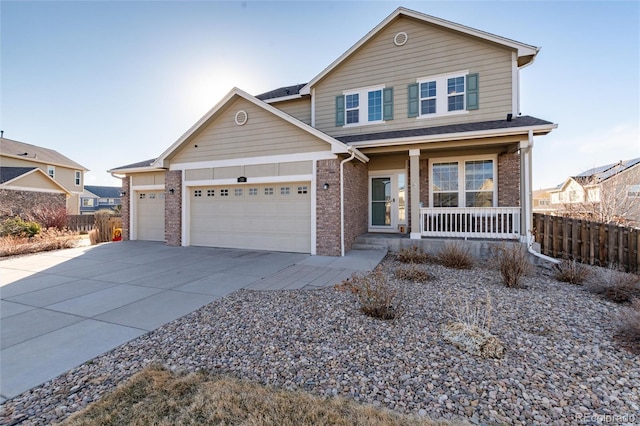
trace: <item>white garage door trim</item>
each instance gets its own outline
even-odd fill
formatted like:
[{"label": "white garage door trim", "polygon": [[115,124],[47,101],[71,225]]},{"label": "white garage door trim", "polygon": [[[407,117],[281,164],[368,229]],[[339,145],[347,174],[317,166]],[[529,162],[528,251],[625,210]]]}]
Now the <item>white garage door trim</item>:
[{"label": "white garage door trim", "polygon": [[[249,183],[235,183],[237,185],[195,186],[191,181],[187,190],[189,210],[189,229],[187,234],[190,244],[197,245],[308,253],[312,251],[311,209],[312,205],[312,186],[310,181],[297,182]],[[211,222],[210,217],[219,218]]]},{"label": "white garage door trim", "polygon": [[164,185],[139,185],[130,187],[129,206],[129,212],[130,240],[138,240],[138,225],[137,221],[138,213],[138,197],[139,192],[144,191],[164,191],[165,187]]}]

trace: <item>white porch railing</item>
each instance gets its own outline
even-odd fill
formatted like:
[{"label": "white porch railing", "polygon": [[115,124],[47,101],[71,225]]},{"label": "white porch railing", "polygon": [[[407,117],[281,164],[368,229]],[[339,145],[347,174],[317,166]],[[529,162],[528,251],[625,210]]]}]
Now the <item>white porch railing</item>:
[{"label": "white porch railing", "polygon": [[459,237],[501,239],[520,239],[520,207],[508,207],[456,208],[444,207],[442,208],[420,208],[421,235],[427,237]]}]

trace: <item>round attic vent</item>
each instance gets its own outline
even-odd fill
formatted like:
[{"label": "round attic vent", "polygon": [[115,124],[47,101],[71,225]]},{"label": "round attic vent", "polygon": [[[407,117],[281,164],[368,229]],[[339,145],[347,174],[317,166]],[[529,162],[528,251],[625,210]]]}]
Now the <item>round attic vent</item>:
[{"label": "round attic vent", "polygon": [[246,111],[242,110],[239,110],[235,115],[235,123],[240,126],[245,125],[248,120],[248,115]]},{"label": "round attic vent", "polygon": [[398,46],[401,46],[405,44],[408,40],[408,36],[406,32],[400,32],[396,34],[394,38],[394,44]]}]

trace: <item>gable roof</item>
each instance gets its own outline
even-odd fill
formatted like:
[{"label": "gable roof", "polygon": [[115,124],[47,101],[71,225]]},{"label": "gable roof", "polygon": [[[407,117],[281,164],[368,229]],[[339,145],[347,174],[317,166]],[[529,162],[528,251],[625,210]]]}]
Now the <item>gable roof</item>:
[{"label": "gable roof", "polygon": [[572,177],[573,179],[582,184],[598,184],[614,176],[639,164],[640,164],[640,157],[628,160],[622,160],[616,163],[609,164],[595,167]]},{"label": "gable roof", "polygon": [[2,156],[21,159],[45,164],[70,168],[84,171],[88,171],[88,169],[56,151],[52,149],[42,147],[21,142],[5,138],[0,138],[0,152]]},{"label": "gable roof", "polygon": [[35,167],[0,167],[0,184],[10,181],[37,168]]},{"label": "gable roof", "polygon": [[101,198],[121,198],[120,193],[121,189],[120,187],[104,186],[99,186],[85,185],[84,188],[97,196]]},{"label": "gable roof", "polygon": [[161,168],[153,167],[153,163],[156,161],[156,157],[152,159],[138,162],[122,166],[117,167],[106,171],[112,173],[120,173],[124,171],[131,172],[139,171],[143,171],[162,170]]},{"label": "gable roof", "polygon": [[[18,181],[23,178],[36,173],[42,179],[43,179],[54,186],[60,188],[59,192],[63,192],[68,195],[72,194],[63,186],[38,167],[0,167],[0,186],[7,189],[22,190],[20,189],[29,190],[34,190],[30,188],[21,188]],[[18,185],[11,185],[14,183],[18,183]],[[51,192],[44,190],[43,188],[43,192]]]},{"label": "gable roof", "polygon": [[342,63],[357,51],[365,44],[392,22],[402,16],[412,18],[430,24],[465,34],[515,50],[518,56],[518,66],[523,67],[532,63],[540,48],[486,32],[405,8],[400,7],[373,29],[302,88],[299,93],[302,95],[310,94],[311,88]]},{"label": "gable roof", "polygon": [[245,99],[260,108],[282,119],[331,145],[331,152],[335,154],[342,153],[355,153],[356,158],[363,162],[367,162],[368,158],[356,149],[345,144],[278,109],[237,88],[233,88],[229,93],[199,120],[160,156],[155,161],[152,165],[154,167],[166,167],[164,161],[167,157],[185,144],[201,127],[206,125],[222,111],[227,104],[237,97]]}]

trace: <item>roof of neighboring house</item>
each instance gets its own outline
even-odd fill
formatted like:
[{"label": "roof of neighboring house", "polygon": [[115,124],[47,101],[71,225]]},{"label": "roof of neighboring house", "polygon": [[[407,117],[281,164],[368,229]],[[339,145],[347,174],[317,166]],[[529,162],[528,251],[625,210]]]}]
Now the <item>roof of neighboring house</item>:
[{"label": "roof of neighboring house", "polygon": [[0,138],[0,152],[2,156],[22,159],[35,162],[81,170],[88,171],[88,169],[74,161],[54,150],[5,138]]},{"label": "roof of neighboring house", "polygon": [[258,99],[263,100],[280,98],[294,95],[298,95],[300,93],[300,89],[306,85],[306,84],[298,84],[290,86],[281,87],[255,96]]},{"label": "roof of neighboring house", "polygon": [[35,167],[0,167],[0,184],[10,181],[14,179],[35,169]]},{"label": "roof of neighboring house", "polygon": [[548,188],[546,189],[542,189],[534,190],[532,194],[532,198],[536,199],[537,198],[549,198],[550,194],[550,192],[555,188]]},{"label": "roof of neighboring house", "polygon": [[114,171],[122,169],[131,169],[149,167],[155,162],[156,158],[151,159],[130,164],[117,167],[110,170],[110,171]]},{"label": "roof of neighboring house", "polygon": [[101,198],[120,198],[121,187],[99,186],[85,185],[85,189],[89,191],[97,196]]},{"label": "roof of neighboring house", "polygon": [[99,198],[97,195],[88,190],[87,189],[86,185],[85,188],[82,194],[81,193],[81,198]]},{"label": "roof of neighboring house", "polygon": [[640,157],[628,160],[622,160],[616,163],[595,167],[572,177],[573,179],[582,184],[588,183],[597,184],[640,163]]},{"label": "roof of neighboring house", "polygon": [[501,129],[538,126],[549,126],[554,124],[551,122],[533,117],[529,116],[514,117],[511,121],[503,120],[499,120],[438,126],[412,129],[383,132],[336,137],[337,140],[346,143],[362,142],[376,140],[403,138],[435,135],[444,134],[472,132]]}]

